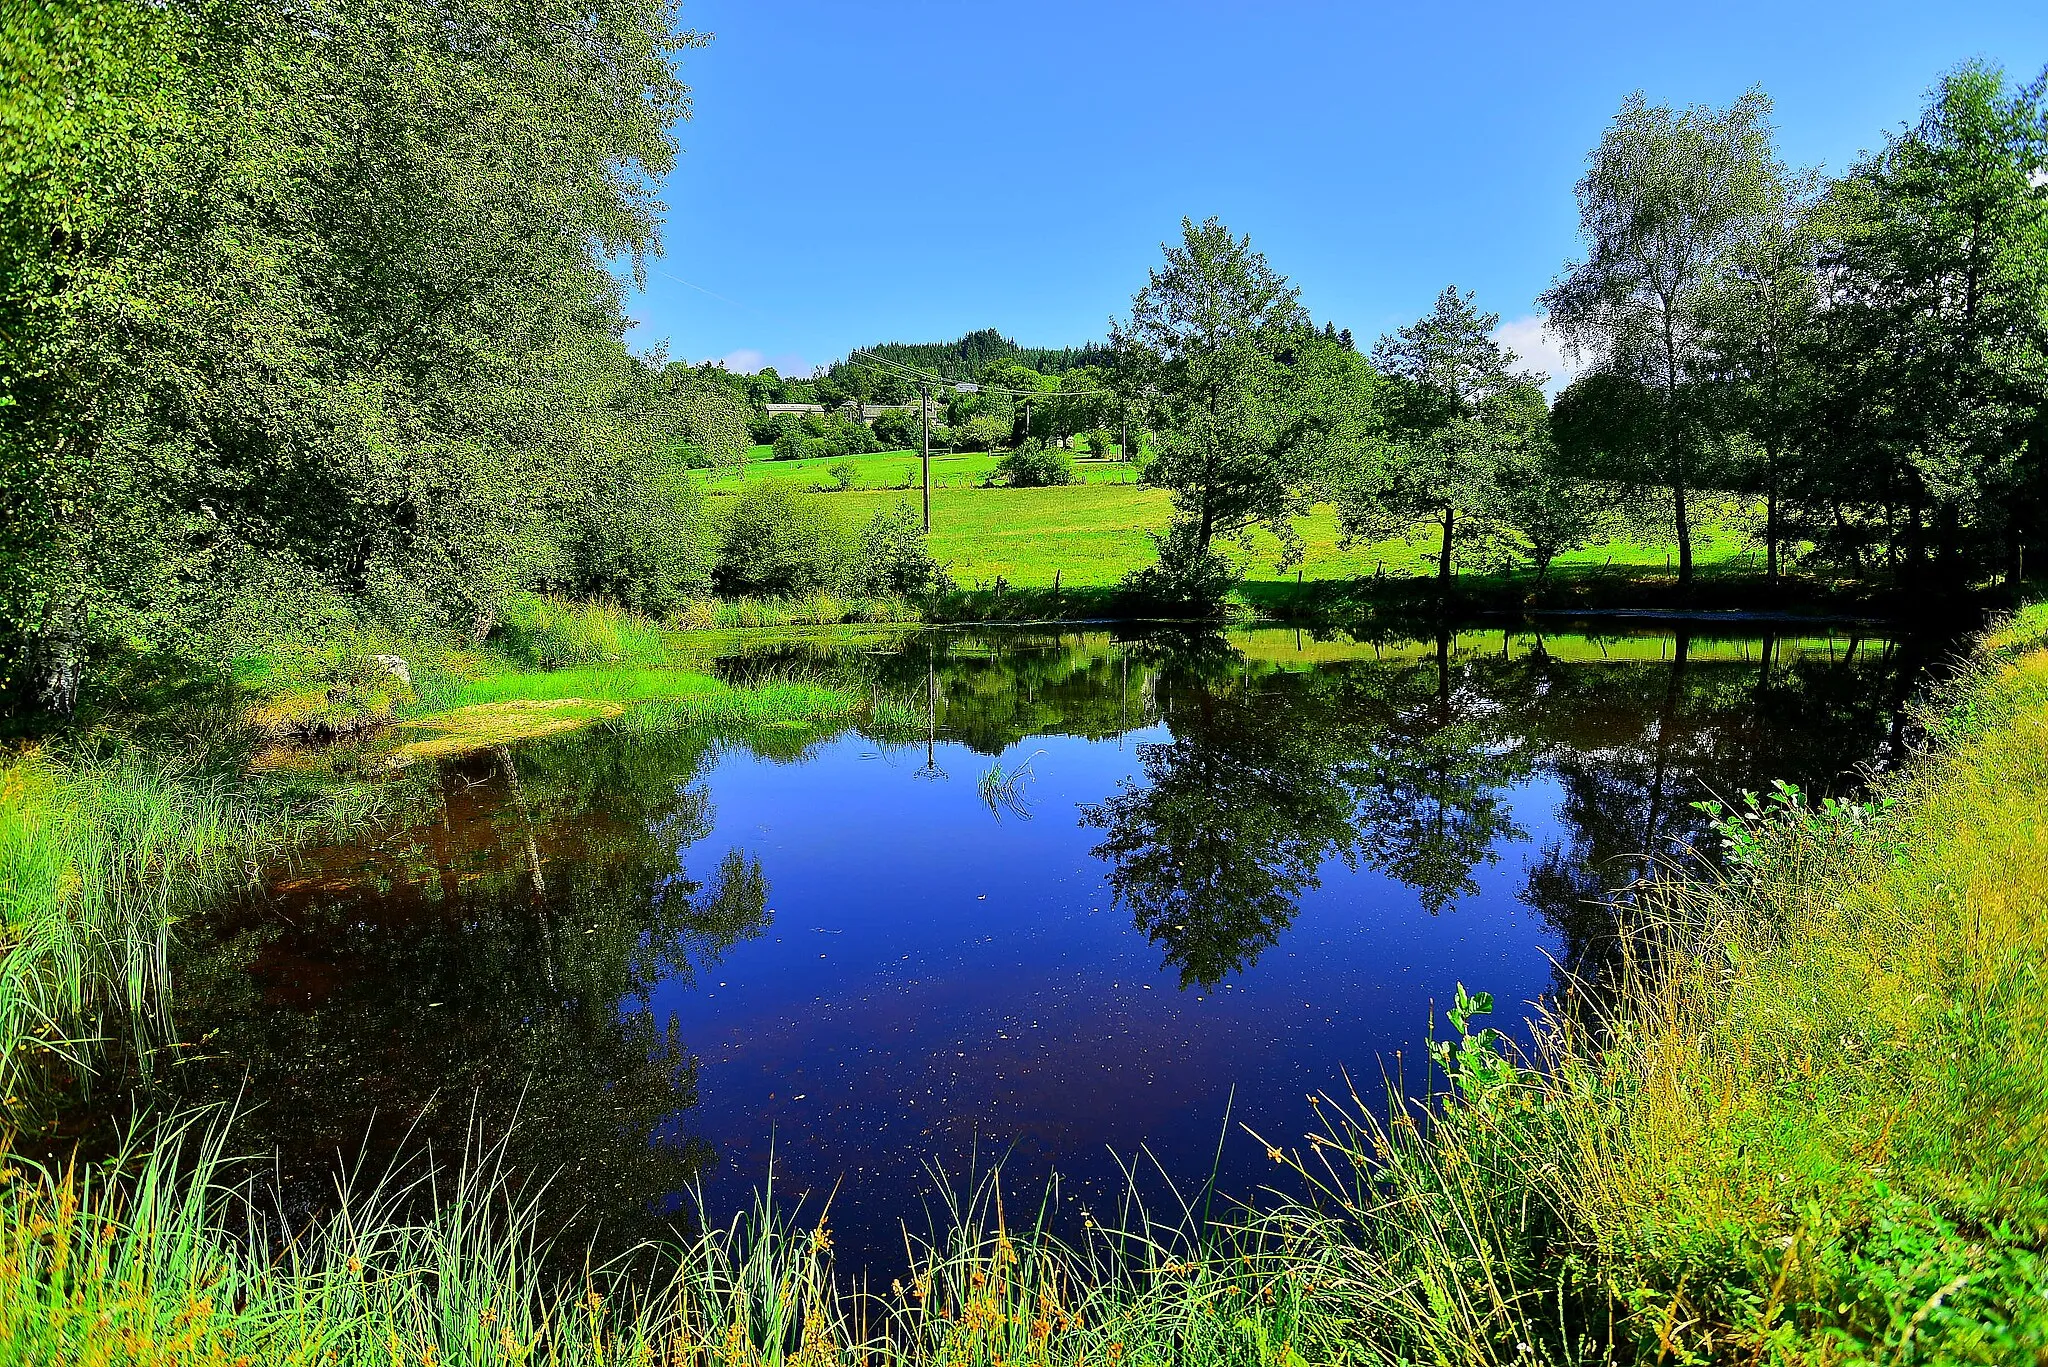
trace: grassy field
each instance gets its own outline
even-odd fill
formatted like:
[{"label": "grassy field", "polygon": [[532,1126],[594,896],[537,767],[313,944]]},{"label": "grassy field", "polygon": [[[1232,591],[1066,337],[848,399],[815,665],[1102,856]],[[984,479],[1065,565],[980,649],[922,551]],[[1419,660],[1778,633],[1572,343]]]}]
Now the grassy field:
[{"label": "grassy field", "polygon": [[[808,488],[834,484],[830,469],[844,460],[855,465],[855,491],[898,490],[918,491],[921,475],[919,452],[910,449],[844,457],[820,457],[781,462],[772,458],[772,447],[754,447],[745,476],[747,481],[768,480],[791,482]],[[964,452],[935,453],[931,461],[934,490],[980,487],[1001,461],[1001,454]],[[1084,453],[1076,453],[1075,469],[1085,483],[1135,483],[1136,474],[1132,467],[1115,460],[1098,460]],[[706,487],[716,492],[729,492],[739,488],[740,476],[729,468],[705,473]]]},{"label": "grassy field", "polygon": [[[1107,588],[1152,559],[1150,534],[1163,530],[1172,511],[1168,491],[1140,485],[1132,468],[1116,461],[1077,460],[1084,484],[1023,490],[983,485],[1000,458],[984,453],[933,459],[932,550],[964,588],[993,585],[998,578],[1013,588],[1049,587],[1055,580],[1074,588]],[[1298,566],[1278,568],[1278,544],[1271,536],[1256,532],[1243,547],[1233,548],[1249,583],[1347,580],[1379,574],[1400,578],[1432,575],[1436,568],[1436,543],[1425,530],[1407,538],[1342,546],[1334,508],[1321,504],[1296,523],[1306,549]],[[851,458],[857,472],[852,490],[824,492],[834,460],[773,461],[765,460],[749,469],[748,479],[789,482],[814,491],[849,525],[859,526],[877,511],[904,503],[921,506],[916,452],[893,452]],[[1674,548],[1667,543],[1616,539],[1560,556],[1556,568],[1565,572],[1597,565],[1659,570],[1670,563]],[[1760,552],[1731,527],[1733,507],[1720,523],[1704,527],[1695,540],[1695,562],[1705,571],[1748,559],[1761,565]],[[736,474],[723,470],[708,478],[706,487],[717,497],[739,489]]]},{"label": "grassy field", "polygon": [[1926,726],[1934,745],[1863,806],[1810,808],[1790,793],[1727,816],[1728,873],[1672,879],[1636,899],[1628,970],[1617,987],[1544,1024],[1524,1052],[1483,1026],[1492,1000],[1460,989],[1427,1098],[1319,1097],[1304,1145],[1298,1116],[1253,1117],[1282,1183],[1303,1194],[1206,1220],[1199,1190],[1156,1220],[1134,1206],[1101,1211],[1076,1243],[1037,1227],[1034,1204],[985,1186],[941,1206],[930,1238],[909,1237],[903,1276],[888,1286],[851,1286],[834,1274],[829,1226],[800,1225],[772,1205],[671,1252],[665,1269],[612,1267],[560,1282],[541,1272],[546,1233],[499,1184],[486,1152],[428,1220],[402,1219],[376,1190],[347,1195],[339,1210],[271,1237],[238,1204],[261,1196],[259,1171],[230,1163],[226,1130],[144,1133],[124,1160],[77,1171],[15,1166],[0,1185],[0,1360],[105,1364],[440,1363],[997,1364],[1306,1367],[1310,1364],[2025,1363],[2048,1360],[2048,824],[2048,608],[2035,608],[1988,641]]}]

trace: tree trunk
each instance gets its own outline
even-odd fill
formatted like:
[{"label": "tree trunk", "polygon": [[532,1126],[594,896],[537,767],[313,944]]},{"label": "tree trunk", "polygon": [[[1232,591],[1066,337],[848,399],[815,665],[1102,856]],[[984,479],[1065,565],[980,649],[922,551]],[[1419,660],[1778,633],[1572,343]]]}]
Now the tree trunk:
[{"label": "tree trunk", "polygon": [[82,676],[83,628],[83,606],[75,602],[61,602],[54,596],[45,606],[42,626],[34,653],[34,686],[37,705],[44,710],[68,717],[75,711]]},{"label": "tree trunk", "polygon": [[1776,451],[1773,447],[1766,450],[1766,526],[1767,582],[1775,587],[1780,575],[1779,550],[1778,469]]},{"label": "tree trunk", "polygon": [[1679,557],[1679,584],[1689,585],[1692,578],[1693,561],[1686,482],[1681,474],[1673,483],[1675,529],[1677,537]]},{"label": "tree trunk", "polygon": [[1438,580],[1441,587],[1448,589],[1451,581],[1453,538],[1455,511],[1446,506],[1441,515],[1442,539],[1440,552]]}]

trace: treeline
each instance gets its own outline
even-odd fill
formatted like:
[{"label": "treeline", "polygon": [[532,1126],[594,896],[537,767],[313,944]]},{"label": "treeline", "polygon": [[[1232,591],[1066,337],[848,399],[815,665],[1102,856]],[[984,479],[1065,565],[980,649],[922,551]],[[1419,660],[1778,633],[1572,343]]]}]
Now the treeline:
[{"label": "treeline", "polygon": [[1456,557],[1545,567],[1558,552],[1622,531],[1673,545],[1679,581],[1692,580],[1696,529],[1733,502],[1758,509],[1752,529],[1773,580],[1789,559],[1856,573],[1885,573],[1906,589],[1941,593],[2024,572],[2027,549],[2048,540],[2048,117],[2043,79],[2015,89],[1996,68],[1970,63],[1941,78],[1922,117],[1834,180],[1787,167],[1774,149],[1768,100],[1754,91],[1728,108],[1664,109],[1633,97],[1612,122],[1577,189],[1586,258],[1570,264],[1543,298],[1550,323],[1585,367],[1551,405],[1469,294],[1447,288],[1431,313],[1361,356],[1314,329],[1285,278],[1215,221],[1187,225],[1114,334],[1116,388],[1142,403],[1163,447],[1147,476],[1174,489],[1176,518],[1146,583],[1165,596],[1213,598],[1232,573],[1212,543],[1263,526],[1290,546],[1290,520],[1318,498],[1334,501],[1348,533],[1378,536],[1433,525],[1446,580]]},{"label": "treeline", "polygon": [[[1072,450],[1078,437],[1097,451],[1121,444],[1128,407],[1113,390],[1113,352],[1096,343],[1077,348],[1025,348],[989,328],[945,344],[886,343],[859,351],[808,378],[783,377],[771,367],[752,374],[731,373],[715,363],[671,364],[665,371],[670,383],[718,384],[748,409],[747,427],[752,444],[773,446],[778,459],[847,455],[920,446],[924,438],[919,376],[928,377],[934,449],[981,452],[1038,444]],[[769,405],[818,405],[823,413],[770,413]],[[895,406],[869,419],[864,406]]]}]

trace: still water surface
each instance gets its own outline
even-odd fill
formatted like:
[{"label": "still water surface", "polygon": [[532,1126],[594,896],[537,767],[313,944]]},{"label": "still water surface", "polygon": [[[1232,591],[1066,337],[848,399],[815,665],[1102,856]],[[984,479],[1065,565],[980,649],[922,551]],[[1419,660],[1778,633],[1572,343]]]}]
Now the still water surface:
[{"label": "still water surface", "polygon": [[256,892],[186,923],[176,955],[175,1020],[186,1060],[156,1084],[180,1100],[245,1097],[244,1146],[275,1146],[304,1203],[330,1192],[337,1151],[376,1167],[410,1143],[458,1154],[472,1125],[496,1134],[517,1116],[509,1153],[523,1172],[560,1171],[544,1198],[559,1229],[613,1248],[689,1219],[692,1187],[723,1220],[768,1176],[814,1213],[827,1194],[843,1263],[888,1262],[932,1177],[1003,1159],[1007,1189],[1035,1194],[1055,1170],[1072,1205],[1111,1201],[1140,1146],[1175,1180],[1198,1185],[1216,1161],[1223,1190],[1247,1195],[1272,1173],[1240,1122],[1284,1143],[1308,1127],[1308,1095],[1400,1076],[1419,1091],[1424,1032],[1459,983],[1496,993],[1504,1027],[1606,950],[1610,916],[1593,902],[1702,836],[1697,800],[1783,779],[1838,793],[1888,753],[1923,657],[1907,646],[1842,630],[1770,637],[1500,632],[1369,642],[1260,629],[1214,637],[1011,629],[732,643],[716,666],[735,678],[794,668],[832,671],[916,705],[920,734],[727,741],[607,728],[462,757],[415,776],[406,816],[352,845],[308,851],[266,872]]}]

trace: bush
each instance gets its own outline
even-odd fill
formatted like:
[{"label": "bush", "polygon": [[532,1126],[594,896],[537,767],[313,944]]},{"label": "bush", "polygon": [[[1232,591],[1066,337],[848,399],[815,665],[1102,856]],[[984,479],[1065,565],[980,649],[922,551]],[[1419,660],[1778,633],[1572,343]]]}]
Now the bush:
[{"label": "bush", "polygon": [[772,441],[774,460],[799,460],[809,453],[807,449],[808,441],[797,422],[783,414],[784,420],[778,428]]},{"label": "bush", "polygon": [[885,449],[918,449],[923,438],[921,417],[917,409],[913,407],[909,409],[891,410],[877,416],[873,424],[873,433]]},{"label": "bush", "polygon": [[1007,437],[1009,430],[1008,424],[997,418],[983,416],[970,418],[952,427],[949,432],[951,449],[959,451],[988,451]]},{"label": "bush", "polygon": [[1116,455],[1114,435],[1106,429],[1097,428],[1084,433],[1083,437],[1091,454],[1100,459],[1113,459]]},{"label": "bush", "polygon": [[1066,485],[1080,482],[1072,458],[1067,452],[1031,439],[1004,457],[992,473],[991,481],[1005,483],[1012,487],[1044,487]]},{"label": "bush", "polygon": [[712,577],[719,593],[726,596],[798,597],[840,584],[851,556],[850,539],[822,503],[780,481],[753,483],[733,499],[725,521],[719,557]]},{"label": "bush", "polygon": [[1201,547],[1194,524],[1176,520],[1165,534],[1152,534],[1158,557],[1155,563],[1126,575],[1122,589],[1142,608],[1161,609],[1204,616],[1220,616],[1228,594],[1239,578],[1235,566],[1212,548]]},{"label": "bush", "polygon": [[574,503],[561,519],[560,564],[533,582],[579,601],[609,600],[632,610],[660,614],[708,588],[713,540],[705,527],[699,487],[681,464],[620,460],[584,470]]},{"label": "bush", "polygon": [[827,472],[833,481],[832,485],[826,487],[832,492],[844,492],[852,490],[858,473],[858,467],[852,460],[841,460],[829,467]]},{"label": "bush", "polygon": [[862,532],[859,565],[861,591],[871,594],[906,596],[947,589],[951,586],[943,567],[932,558],[918,513],[906,503],[899,503],[893,509],[876,512]]}]

